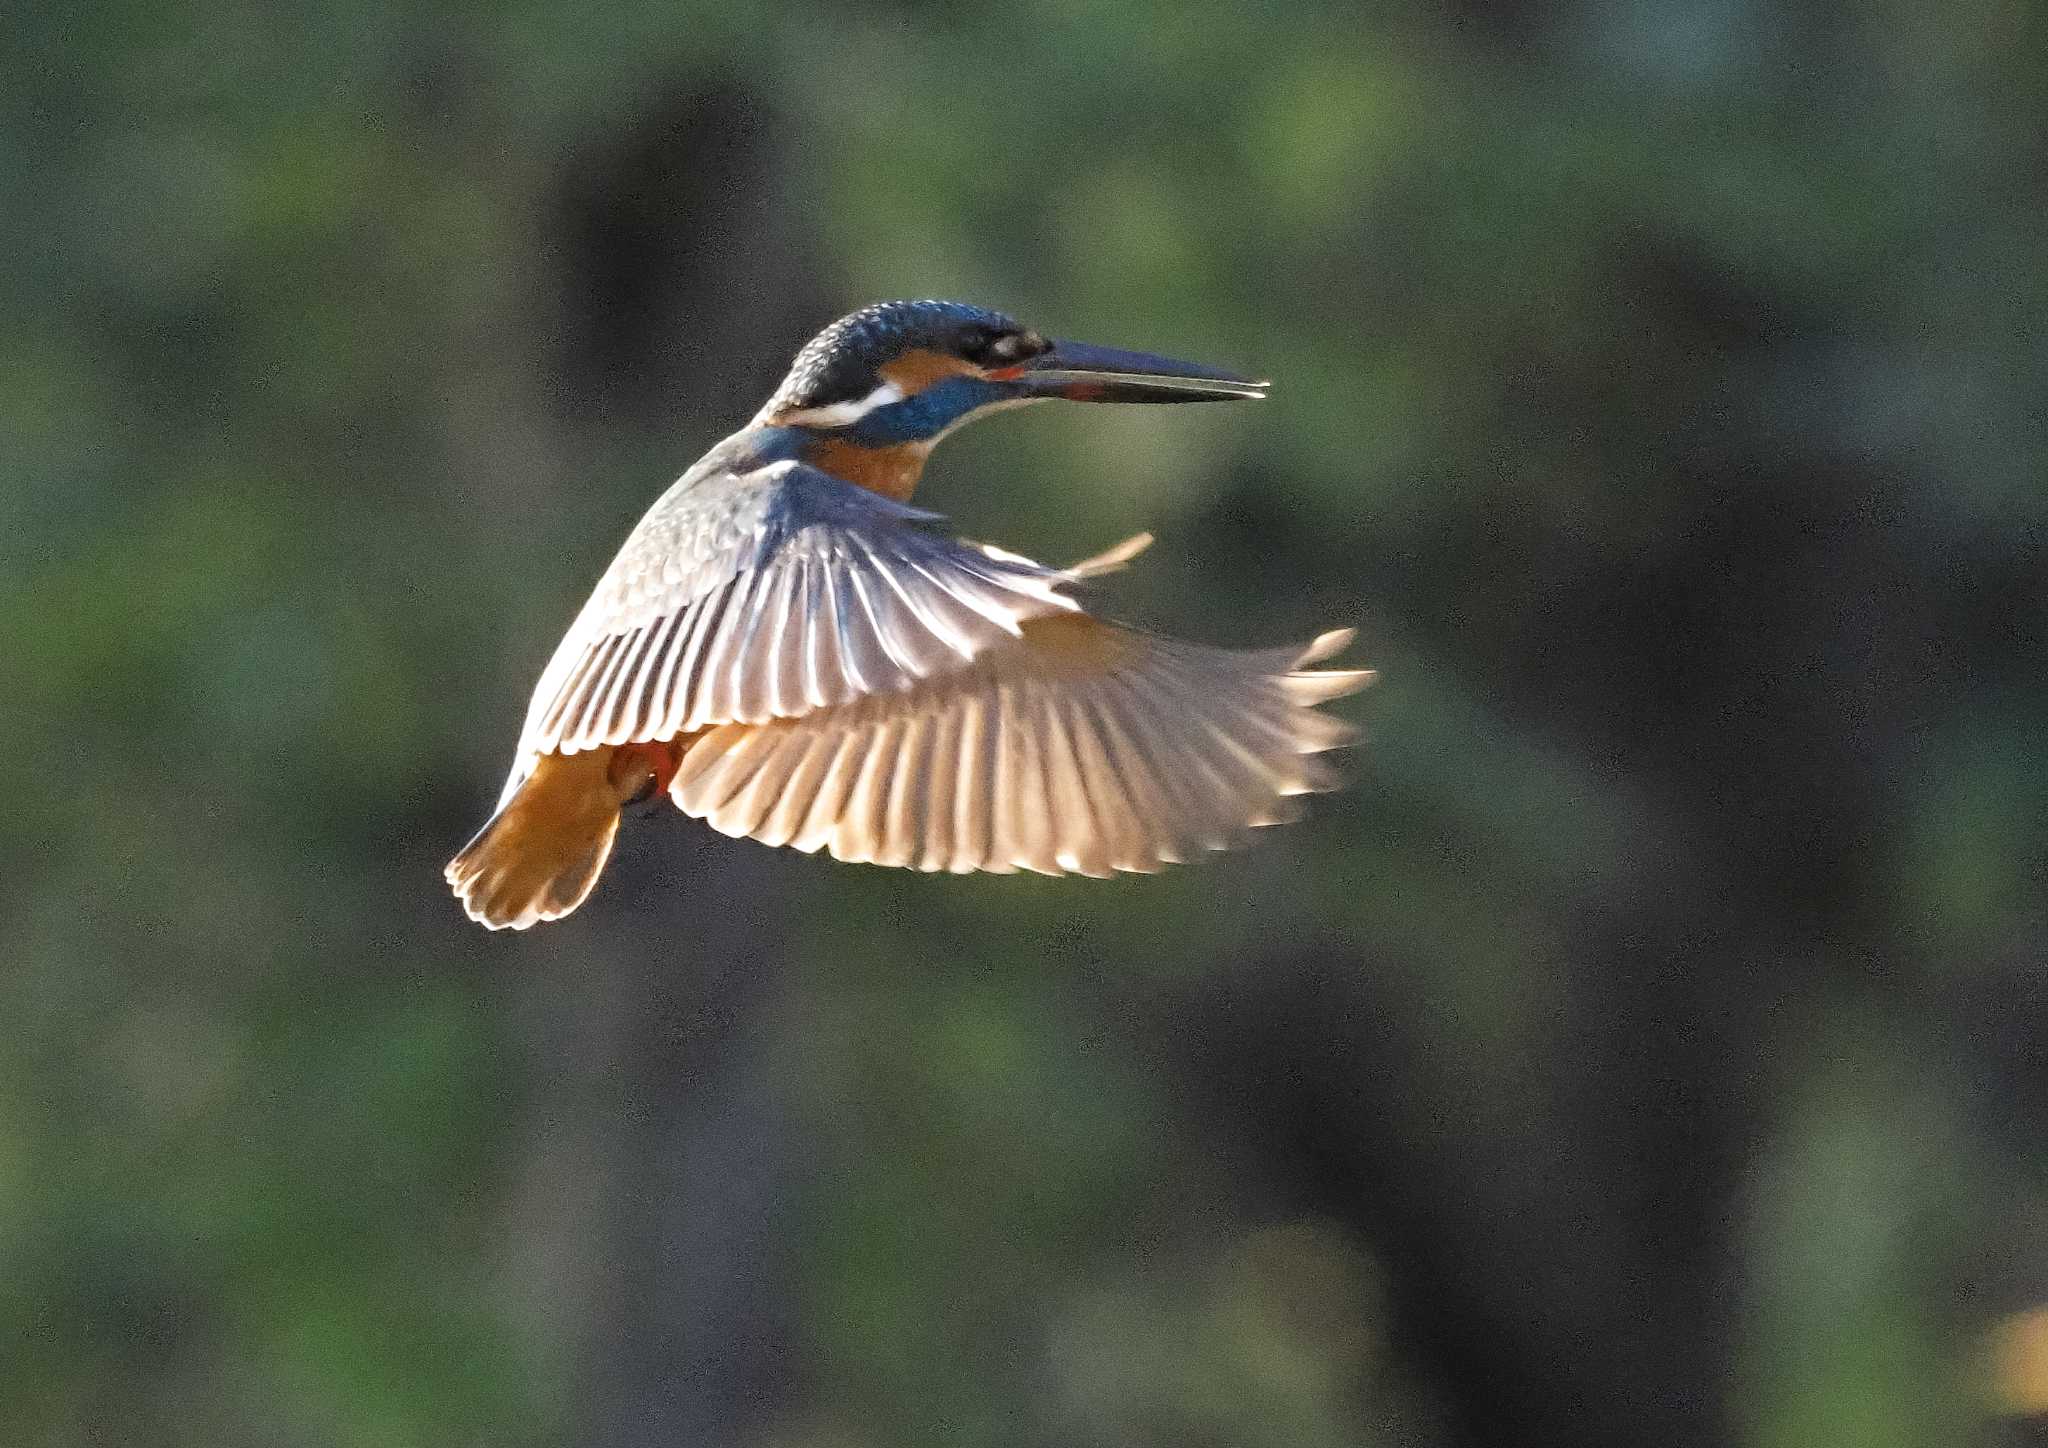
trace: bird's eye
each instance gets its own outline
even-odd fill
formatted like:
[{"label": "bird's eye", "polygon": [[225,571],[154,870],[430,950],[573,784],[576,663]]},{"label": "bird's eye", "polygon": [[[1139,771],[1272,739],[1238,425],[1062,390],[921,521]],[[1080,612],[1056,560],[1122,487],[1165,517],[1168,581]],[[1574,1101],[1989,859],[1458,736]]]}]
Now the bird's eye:
[{"label": "bird's eye", "polygon": [[983,366],[1000,367],[1014,364],[1036,355],[1045,349],[1046,344],[1032,333],[1016,331],[993,334],[977,341],[968,354],[972,360]]}]

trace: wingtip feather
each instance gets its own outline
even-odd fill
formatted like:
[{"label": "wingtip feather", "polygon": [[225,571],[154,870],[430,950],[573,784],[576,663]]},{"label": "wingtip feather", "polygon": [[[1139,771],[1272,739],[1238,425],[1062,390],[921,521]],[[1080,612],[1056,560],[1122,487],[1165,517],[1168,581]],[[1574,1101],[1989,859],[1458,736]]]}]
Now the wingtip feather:
[{"label": "wingtip feather", "polygon": [[1150,532],[1140,532],[1094,555],[1071,564],[1061,571],[1062,577],[1075,581],[1084,581],[1119,571],[1128,566],[1131,561],[1151,547],[1155,540]]}]

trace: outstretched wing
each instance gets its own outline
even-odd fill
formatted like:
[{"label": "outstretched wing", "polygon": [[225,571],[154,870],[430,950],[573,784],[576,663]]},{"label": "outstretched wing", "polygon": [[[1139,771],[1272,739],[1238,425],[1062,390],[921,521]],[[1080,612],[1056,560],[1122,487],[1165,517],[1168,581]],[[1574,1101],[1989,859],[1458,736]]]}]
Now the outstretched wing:
[{"label": "outstretched wing", "polygon": [[558,648],[533,695],[507,797],[542,754],[669,737],[729,722],[756,723],[898,692],[965,666],[991,646],[1016,638],[1024,621],[1076,608],[1059,588],[1066,575],[1026,560],[959,541],[924,527],[938,517],[891,501],[792,460],[747,474],[686,478],[643,517]]},{"label": "outstretched wing", "polygon": [[678,807],[725,832],[836,857],[927,870],[1106,874],[1148,870],[1236,842],[1247,829],[1293,817],[1293,796],[1335,787],[1334,774],[1316,754],[1350,741],[1353,730],[1313,706],[1365,686],[1371,672],[1305,669],[1348,644],[1348,630],[1326,635],[1303,650],[1231,651],[1157,638],[1076,614],[1026,621],[1019,637],[979,655],[972,664],[900,692],[760,724],[732,723],[713,729],[688,750],[670,788]]}]

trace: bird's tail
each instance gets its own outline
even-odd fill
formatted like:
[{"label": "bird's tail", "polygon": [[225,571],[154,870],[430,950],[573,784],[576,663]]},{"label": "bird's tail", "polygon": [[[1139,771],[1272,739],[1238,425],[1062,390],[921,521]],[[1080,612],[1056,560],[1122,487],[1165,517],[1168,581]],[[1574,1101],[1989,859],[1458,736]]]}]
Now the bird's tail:
[{"label": "bird's tail", "polygon": [[577,908],[590,893],[611,851],[624,805],[640,790],[642,780],[621,780],[616,757],[622,751],[602,747],[571,754],[543,754],[530,775],[482,829],[450,862],[444,874],[470,917],[490,928],[523,930],[540,921],[561,918]]}]

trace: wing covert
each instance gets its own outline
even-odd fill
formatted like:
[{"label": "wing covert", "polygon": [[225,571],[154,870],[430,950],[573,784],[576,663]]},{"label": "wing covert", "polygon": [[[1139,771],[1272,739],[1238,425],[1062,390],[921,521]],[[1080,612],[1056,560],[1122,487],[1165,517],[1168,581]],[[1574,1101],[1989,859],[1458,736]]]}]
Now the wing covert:
[{"label": "wing covert", "polygon": [[1060,589],[1067,575],[1015,556],[984,550],[924,527],[939,516],[894,502],[791,460],[750,473],[686,478],[662,497],[634,530],[544,671],[529,710],[509,792],[540,754],[669,737],[729,722],[756,723],[897,692],[966,665],[989,647],[1017,636],[1023,621],[1077,608]]}]

